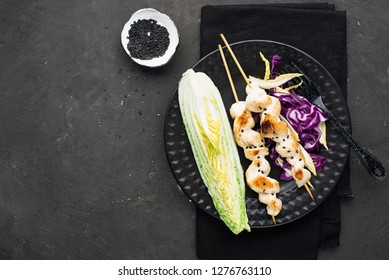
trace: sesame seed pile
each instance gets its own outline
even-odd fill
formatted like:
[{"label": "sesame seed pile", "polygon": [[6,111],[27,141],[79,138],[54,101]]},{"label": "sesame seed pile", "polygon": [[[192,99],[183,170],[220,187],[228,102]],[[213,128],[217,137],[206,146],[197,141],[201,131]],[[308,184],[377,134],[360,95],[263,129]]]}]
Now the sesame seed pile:
[{"label": "sesame seed pile", "polygon": [[144,60],[148,60],[159,57],[163,56],[168,48],[170,43],[169,34],[166,28],[158,24],[157,21],[150,19],[143,19],[135,22],[131,25],[128,38],[129,42],[127,46],[130,53],[133,58]]}]

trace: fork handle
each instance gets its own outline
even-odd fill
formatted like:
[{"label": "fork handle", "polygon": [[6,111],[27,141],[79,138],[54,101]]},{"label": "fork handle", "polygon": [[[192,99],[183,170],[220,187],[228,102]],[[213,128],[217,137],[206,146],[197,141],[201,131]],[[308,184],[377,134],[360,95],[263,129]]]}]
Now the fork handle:
[{"label": "fork handle", "polygon": [[370,175],[374,178],[380,180],[384,180],[386,173],[382,163],[373,155],[357,142],[355,138],[342,126],[336,118],[326,107],[320,99],[317,105],[325,112],[329,119],[342,135],[353,148],[362,164]]}]

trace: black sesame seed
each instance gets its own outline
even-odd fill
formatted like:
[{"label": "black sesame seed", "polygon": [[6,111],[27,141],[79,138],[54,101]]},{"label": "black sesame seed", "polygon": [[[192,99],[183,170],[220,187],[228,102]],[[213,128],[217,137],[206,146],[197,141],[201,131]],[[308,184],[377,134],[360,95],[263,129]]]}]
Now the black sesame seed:
[{"label": "black sesame seed", "polygon": [[299,161],[302,161],[302,158],[300,158]]}]

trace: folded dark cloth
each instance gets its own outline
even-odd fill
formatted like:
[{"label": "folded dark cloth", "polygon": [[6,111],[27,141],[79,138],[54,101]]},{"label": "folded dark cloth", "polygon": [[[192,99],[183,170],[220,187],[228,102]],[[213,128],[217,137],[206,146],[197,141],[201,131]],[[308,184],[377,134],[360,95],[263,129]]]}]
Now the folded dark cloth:
[{"label": "folded dark cloth", "polygon": [[[346,13],[342,11],[335,11],[334,5],[323,3],[314,4],[278,4],[206,6],[202,8],[201,21],[201,57],[216,49],[221,40],[219,34],[223,33],[230,43],[244,40],[259,39],[276,41],[288,44],[298,48],[315,58],[328,70],[337,82],[346,97],[347,91],[347,55],[346,32]],[[343,174],[337,186],[330,196],[318,207],[310,213],[292,223],[277,227],[265,229],[254,229],[249,233],[245,232],[238,235],[233,235],[222,222],[210,216],[198,208],[196,222],[196,246],[198,258],[203,259],[316,259],[320,248],[327,248],[339,246],[340,220],[340,210],[339,199],[352,197],[350,182],[349,163],[347,163]]]}]

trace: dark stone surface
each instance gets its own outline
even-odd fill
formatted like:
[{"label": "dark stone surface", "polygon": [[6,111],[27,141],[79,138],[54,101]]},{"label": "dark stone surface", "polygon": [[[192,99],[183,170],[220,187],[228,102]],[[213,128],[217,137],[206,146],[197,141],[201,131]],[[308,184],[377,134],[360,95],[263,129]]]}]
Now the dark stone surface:
[{"label": "dark stone surface", "polygon": [[[207,4],[237,3],[234,1],[131,1],[60,1],[0,0],[0,247],[0,259],[195,259],[195,208],[178,188],[166,161],[163,140],[163,126],[166,107],[182,73],[199,59],[199,34],[200,8]],[[388,146],[389,64],[389,2],[384,0],[370,1],[340,1],[333,1],[337,10],[347,10],[349,67],[348,102],[351,116],[354,136],[381,160],[387,169],[389,156]],[[386,180],[381,182],[370,179],[352,152],[351,157],[352,186],[355,196],[354,200],[342,203],[342,230],[339,248],[319,251],[319,259],[389,259],[389,217],[386,206],[389,196]],[[169,64],[159,69],[146,69],[134,64],[123,50],[120,41],[120,31],[134,10],[150,6],[170,15],[180,31],[180,45],[175,56]],[[285,0],[271,2],[302,2]]]}]

